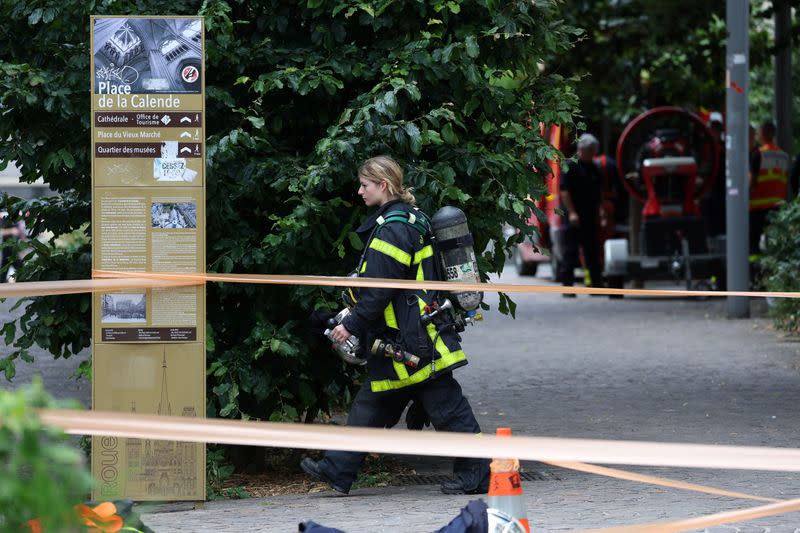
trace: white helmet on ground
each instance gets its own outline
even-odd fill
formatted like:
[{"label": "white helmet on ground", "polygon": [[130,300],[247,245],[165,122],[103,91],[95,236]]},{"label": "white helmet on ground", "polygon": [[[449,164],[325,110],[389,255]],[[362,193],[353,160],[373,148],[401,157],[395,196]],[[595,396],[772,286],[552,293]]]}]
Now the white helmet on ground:
[{"label": "white helmet on ground", "polygon": [[489,508],[487,511],[489,527],[488,528],[488,533],[527,533],[525,527],[517,520],[515,518],[504,512],[494,508]]}]

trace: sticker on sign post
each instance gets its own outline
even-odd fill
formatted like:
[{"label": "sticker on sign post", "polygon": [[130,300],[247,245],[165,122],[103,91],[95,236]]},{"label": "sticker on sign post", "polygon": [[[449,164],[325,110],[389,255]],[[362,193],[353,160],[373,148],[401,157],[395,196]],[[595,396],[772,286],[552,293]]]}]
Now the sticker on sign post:
[{"label": "sticker on sign post", "polygon": [[153,174],[154,179],[158,182],[193,182],[198,173],[187,167],[186,159],[178,157],[178,150],[179,146],[178,142],[169,141],[164,143],[161,152],[161,157],[154,159]]},{"label": "sticker on sign post", "polygon": [[197,174],[197,172],[187,167],[185,158],[156,158],[154,161],[154,167],[153,176],[156,181],[161,182],[193,182]]}]

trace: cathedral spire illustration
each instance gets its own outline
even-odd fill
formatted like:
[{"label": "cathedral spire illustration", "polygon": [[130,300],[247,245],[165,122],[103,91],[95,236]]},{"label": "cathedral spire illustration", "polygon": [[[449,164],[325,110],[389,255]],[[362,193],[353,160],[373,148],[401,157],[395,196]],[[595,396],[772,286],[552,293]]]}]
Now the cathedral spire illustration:
[{"label": "cathedral spire illustration", "polygon": [[164,415],[171,416],[171,407],[168,395],[167,373],[166,350],[166,346],[164,348],[162,363],[162,369],[161,392],[157,413],[160,415]]}]

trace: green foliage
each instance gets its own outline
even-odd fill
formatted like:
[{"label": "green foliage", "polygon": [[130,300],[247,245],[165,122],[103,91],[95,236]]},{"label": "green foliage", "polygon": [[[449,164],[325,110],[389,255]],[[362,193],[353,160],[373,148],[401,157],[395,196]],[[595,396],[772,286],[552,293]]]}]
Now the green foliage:
[{"label": "green foliage", "polygon": [[[761,260],[762,278],[769,292],[800,292],[800,278],[797,274],[800,270],[800,199],[796,199],[770,215],[768,224],[765,230],[766,238],[766,251]],[[786,298],[774,298],[770,312],[778,328],[795,334],[800,333],[800,300]]]},{"label": "green foliage", "polygon": [[61,432],[42,425],[36,413],[37,409],[53,407],[54,403],[43,390],[41,381],[36,379],[32,385],[15,392],[0,390],[0,493],[0,531],[24,531],[28,529],[25,524],[32,519],[39,519],[44,531],[63,531],[78,523],[73,506],[84,499],[91,487],[92,480],[84,464],[82,453],[71,445],[68,437]]},{"label": "green foliage", "polygon": [[[4,372],[6,379],[12,379],[16,372],[15,360],[19,358],[29,363],[34,361],[29,349],[35,345],[47,350],[56,358],[62,357],[67,358],[89,345],[90,337],[90,322],[91,296],[87,294],[75,295],[50,296],[46,298],[26,298],[18,300],[11,310],[22,308],[23,312],[19,320],[6,322],[0,329],[6,347],[13,347],[12,351],[0,359],[0,371]],[[79,229],[56,242],[44,243],[34,239],[21,243],[33,249],[32,253],[26,257],[23,268],[16,277],[21,281],[49,281],[61,279],[84,279],[91,268],[91,245]],[[77,370],[78,375],[85,375],[90,372],[89,361],[82,361]],[[30,207],[47,201],[30,201]]]},{"label": "green foliage", "polygon": [[390,457],[368,454],[353,484],[353,488],[383,487],[392,485],[396,480],[399,475],[413,473],[408,466]]},{"label": "green foliage", "polygon": [[[209,210],[226,221],[208,227],[212,269],[309,274],[345,274],[351,269],[360,248],[352,233],[366,213],[356,195],[355,171],[362,160],[378,153],[391,153],[405,166],[407,182],[417,189],[422,208],[430,213],[446,201],[466,209],[480,250],[492,239],[502,243],[501,224],[505,220],[519,227],[530,209],[524,196],[542,191],[540,180],[529,168],[551,151],[533,130],[527,128],[529,121],[568,122],[575,99],[560,77],[540,75],[533,65],[538,58],[565,49],[569,29],[552,19],[549,7],[532,8],[524,3],[512,3],[500,12],[490,4],[397,2],[380,4],[312,1],[305,10],[276,3],[266,10],[245,7],[208,13],[208,27],[232,32],[232,38],[209,41],[209,56],[241,57],[247,44],[235,36],[245,28],[232,22],[238,18],[266,31],[260,50],[251,52],[227,97],[218,101],[228,107],[229,127],[209,140],[210,171],[218,178],[209,182]],[[330,406],[331,400],[341,399],[350,382],[341,365],[317,339],[297,337],[305,317],[313,308],[338,308],[334,291],[304,288],[264,288],[220,286],[208,290],[224,309],[234,309],[244,298],[251,302],[252,315],[221,313],[210,316],[216,350],[210,372],[219,378],[210,399],[222,416],[239,413],[258,417],[248,400],[275,406],[264,418],[288,421]],[[500,271],[504,260],[502,245],[478,259],[483,272]],[[543,50],[526,37],[533,34],[550,35]]]},{"label": "green foliage", "polygon": [[[599,124],[608,119],[620,132],[626,123],[645,109],[661,105],[675,105],[693,109],[725,110],[725,88],[726,6],[724,0],[672,0],[668,2],[637,0],[622,2],[614,0],[566,0],[563,14],[568,23],[586,29],[584,37],[574,49],[560,59],[562,70],[583,77],[577,88],[583,115],[590,123]],[[774,51],[771,35],[772,2],[767,0],[752,0],[751,6],[750,63],[757,105],[756,114],[759,118],[763,108],[759,102],[768,103],[771,115],[772,89],[772,59]],[[795,31],[795,46],[800,35]],[[798,0],[789,0],[796,6]]]},{"label": "green foliage", "polygon": [[[96,10],[95,2],[19,2],[3,0],[0,4],[0,119],[0,168],[15,160],[22,174],[22,181],[32,183],[41,177],[59,196],[26,202],[17,198],[3,197],[0,203],[9,212],[12,219],[24,217],[32,234],[46,234],[52,237],[45,243],[34,242],[34,255],[28,256],[17,276],[18,281],[39,281],[89,278],[91,269],[90,246],[86,240],[73,246],[58,246],[55,237],[71,234],[90,220],[90,117],[87,90],[89,72],[88,35],[88,17]],[[90,297],[85,294],[21,300],[17,305],[24,310],[19,321],[3,324],[2,331],[7,349],[0,356],[0,368],[8,380],[15,376],[15,360],[33,361],[29,348],[36,343],[57,357],[69,357],[88,346],[90,339]],[[79,374],[88,375],[88,363],[80,365]]]},{"label": "green foliage", "polygon": [[[774,38],[772,20],[773,13],[772,2],[761,1],[756,3],[753,27],[751,31],[751,47],[756,53],[751,52],[751,62],[753,66],[750,71],[749,102],[749,115],[750,123],[756,126],[767,120],[775,120],[774,105],[774,66],[772,58],[779,48],[786,46],[791,47],[792,70],[791,75],[791,87],[800,87],[800,21],[794,23],[791,42],[776,43]],[[792,105],[795,112],[791,118],[793,146],[781,147],[794,154],[800,152],[800,116],[797,112],[800,108],[800,91],[793,90]],[[792,0],[796,8],[800,8],[800,2]]]},{"label": "green foliage", "polygon": [[373,487],[384,487],[390,485],[393,476],[387,472],[378,472],[373,472],[375,473],[367,472],[359,472],[358,479],[354,482],[353,487],[354,489]]},{"label": "green foliage", "polygon": [[233,474],[234,470],[234,466],[226,462],[225,449],[215,446],[208,446],[206,456],[206,494],[208,500],[231,499],[242,499],[249,498],[250,494],[242,487],[223,488],[225,480]]},{"label": "green foliage", "polygon": [[[384,152],[400,160],[423,208],[430,214],[445,203],[463,208],[469,217],[483,275],[502,270],[507,247],[535,231],[525,223],[533,206],[527,195],[537,197],[545,190],[538,169],[554,151],[538,134],[538,122],[569,124],[578,99],[567,78],[551,69],[538,68],[567,51],[577,31],[559,19],[559,1],[430,0],[416,1],[305,0],[301,2],[218,1],[170,3],[171,14],[205,15],[207,56],[207,255],[210,271],[231,272],[340,275],[352,269],[361,248],[353,232],[367,212],[356,195],[358,166],[364,159]],[[0,64],[7,74],[0,85],[0,136],[11,140],[0,148],[0,161],[20,159],[26,180],[41,176],[65,196],[32,207],[33,226],[60,236],[88,221],[89,180],[88,35],[85,28],[88,13],[164,14],[162,2],[139,0],[135,7],[111,2],[92,4],[40,0],[33,4],[7,1],[0,4],[0,48],[7,52]],[[333,356],[320,335],[304,331],[310,310],[339,308],[337,291],[322,288],[210,284],[207,291],[208,327],[208,415],[281,420],[312,419],[319,412],[348,399],[356,372]],[[31,302],[24,312],[29,331],[43,325],[39,311],[84,324],[68,346],[54,329],[36,339],[56,355],[67,356],[88,344],[89,315],[77,296]],[[38,275],[88,277],[88,262],[59,263],[53,251],[40,254]],[[506,242],[501,231],[504,222],[522,230]],[[58,14],[50,24],[41,22],[50,9]],[[19,279],[34,279],[26,264]],[[508,300],[500,311],[514,311]]]},{"label": "green foliage", "polygon": [[578,87],[582,111],[588,121],[598,124],[605,119],[622,126],[646,108],[661,105],[684,105],[693,108],[703,105],[719,109],[724,102],[724,71],[725,6],[722,0],[675,0],[668,2],[654,2],[643,0],[620,2],[612,0],[567,0],[564,12],[568,23],[587,29],[585,36],[568,55],[562,58],[564,69],[583,77]]}]

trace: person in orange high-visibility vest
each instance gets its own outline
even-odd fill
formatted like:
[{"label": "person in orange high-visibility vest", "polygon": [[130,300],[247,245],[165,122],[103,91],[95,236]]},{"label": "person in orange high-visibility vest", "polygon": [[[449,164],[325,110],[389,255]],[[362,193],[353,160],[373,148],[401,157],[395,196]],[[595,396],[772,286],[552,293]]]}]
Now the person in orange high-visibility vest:
[{"label": "person in orange high-visibility vest", "polygon": [[785,202],[788,192],[788,182],[790,162],[788,154],[779,148],[774,142],[776,127],[772,121],[766,121],[760,126],[759,135],[762,145],[751,154],[750,191],[749,207],[750,215],[750,254],[759,254],[759,242],[765,226],[768,214],[779,207]]}]

